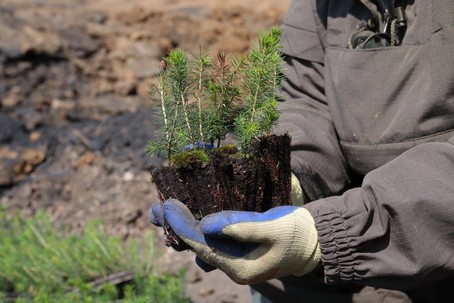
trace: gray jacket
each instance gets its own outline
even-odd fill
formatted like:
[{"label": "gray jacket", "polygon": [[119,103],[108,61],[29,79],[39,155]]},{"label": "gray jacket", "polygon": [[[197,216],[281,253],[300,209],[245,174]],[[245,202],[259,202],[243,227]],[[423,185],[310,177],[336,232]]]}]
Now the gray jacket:
[{"label": "gray jacket", "polygon": [[[285,80],[282,85],[284,100],[280,105],[281,117],[277,130],[292,135],[292,169],[299,178],[308,200],[317,200],[306,205],[316,221],[322,253],[322,262],[325,282],[333,285],[349,282],[410,292],[454,277],[454,5],[451,0],[407,1],[405,12],[409,23],[400,45],[367,49],[347,49],[347,43],[362,21],[372,18],[380,31],[384,24],[384,10],[388,1],[330,0],[294,0],[283,24],[283,51],[286,56]],[[440,299],[439,294],[417,295],[430,303]]]}]

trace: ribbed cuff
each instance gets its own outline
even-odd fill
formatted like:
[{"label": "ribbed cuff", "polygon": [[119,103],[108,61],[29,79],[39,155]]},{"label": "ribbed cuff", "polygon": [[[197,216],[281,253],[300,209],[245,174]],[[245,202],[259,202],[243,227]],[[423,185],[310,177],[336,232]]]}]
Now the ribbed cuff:
[{"label": "ribbed cuff", "polygon": [[[346,225],[341,213],[333,210],[323,213],[317,208],[318,200],[305,206],[313,216],[318,235],[320,245],[322,264],[324,269],[325,283],[330,284],[336,284],[342,282],[356,280],[355,270],[354,247],[349,239]],[[330,203],[327,201],[319,201],[325,203]]]}]

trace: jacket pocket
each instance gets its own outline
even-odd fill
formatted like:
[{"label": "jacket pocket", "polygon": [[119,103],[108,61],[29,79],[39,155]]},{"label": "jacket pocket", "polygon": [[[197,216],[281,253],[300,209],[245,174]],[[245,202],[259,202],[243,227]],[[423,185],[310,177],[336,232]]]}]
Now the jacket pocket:
[{"label": "jacket pocket", "polygon": [[454,32],[451,27],[433,34],[429,42],[419,45],[358,50],[330,47],[326,49],[325,65],[326,93],[334,124],[343,146],[360,146],[371,147],[380,156],[389,152],[386,145],[405,142],[409,142],[408,148],[414,145],[415,140],[432,136],[454,129],[454,88],[453,57],[452,53]]}]

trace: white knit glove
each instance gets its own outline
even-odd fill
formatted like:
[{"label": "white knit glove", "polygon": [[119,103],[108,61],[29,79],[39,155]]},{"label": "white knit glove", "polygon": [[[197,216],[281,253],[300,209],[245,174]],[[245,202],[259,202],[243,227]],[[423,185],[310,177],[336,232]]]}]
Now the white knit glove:
[{"label": "white knit glove", "polygon": [[295,206],[301,206],[305,204],[303,190],[301,186],[300,182],[296,176],[292,173],[291,176],[291,194],[292,204]]},{"label": "white knit glove", "polygon": [[264,213],[237,211],[224,211],[206,216],[200,221],[196,220],[187,207],[179,201],[171,199],[165,202],[162,207],[158,203],[153,206],[150,218],[152,222],[160,219],[166,221],[180,239],[187,243],[202,261],[224,271],[231,279],[240,284],[251,284],[289,275],[303,275],[308,273],[316,267],[320,260],[320,250],[314,220],[310,214],[305,208],[293,206],[284,206],[276,207]]}]

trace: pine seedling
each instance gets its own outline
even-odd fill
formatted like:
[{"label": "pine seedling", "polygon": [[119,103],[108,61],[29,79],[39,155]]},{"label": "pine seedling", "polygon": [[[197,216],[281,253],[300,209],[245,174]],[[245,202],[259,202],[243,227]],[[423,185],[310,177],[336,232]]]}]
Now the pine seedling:
[{"label": "pine seedling", "polygon": [[147,154],[163,155],[165,153],[167,156],[171,154],[173,139],[173,132],[171,127],[177,119],[171,119],[175,114],[172,115],[170,100],[168,92],[168,84],[165,78],[165,73],[166,63],[163,59],[160,63],[159,72],[157,76],[157,84],[154,85],[150,91],[150,97],[154,99],[156,93],[159,103],[159,110],[155,111],[156,115],[162,120],[162,126],[156,140],[153,140],[149,142],[146,148]]},{"label": "pine seedling", "polygon": [[241,146],[246,151],[249,149],[254,139],[263,134],[269,133],[279,117],[279,113],[277,109],[277,104],[278,98],[276,94],[276,88],[279,84],[282,77],[282,58],[279,52],[281,31],[278,27],[274,27],[268,31],[260,35],[258,46],[254,48],[247,54],[245,62],[245,71],[244,84],[246,92],[245,107],[238,117],[235,122],[235,130],[238,135]]},{"label": "pine seedling", "polygon": [[200,50],[199,56],[190,60],[182,50],[177,49],[170,52],[164,60],[167,66],[158,76],[158,82],[153,91],[160,101],[159,116],[162,121],[161,136],[156,140],[150,142],[147,147],[147,152],[155,154],[166,152],[168,160],[172,158],[172,154],[182,150],[185,145],[193,144],[198,148],[205,150],[205,141],[219,147],[221,141],[229,131],[234,131],[238,135],[241,146],[246,153],[253,141],[261,135],[269,133],[278,118],[276,88],[281,79],[281,69],[282,59],[279,51],[280,29],[274,27],[270,30],[259,35],[259,43],[247,55],[228,58],[225,53],[220,52],[214,61]]},{"label": "pine seedling", "polygon": [[209,71],[212,67],[211,60],[209,56],[203,53],[202,49],[200,48],[199,56],[196,60],[195,64],[196,76],[195,80],[197,89],[196,89],[194,94],[197,101],[197,114],[196,119],[199,133],[198,133],[200,141],[202,145],[202,149],[205,149],[205,143],[207,139],[205,132],[204,121],[204,111],[203,109],[207,95],[206,88],[209,82]]},{"label": "pine seedling", "polygon": [[241,92],[239,83],[244,59],[244,57],[235,57],[231,60],[227,59],[226,54],[220,51],[217,56],[217,62],[215,65],[215,72],[208,86],[210,104],[209,108],[206,112],[206,127],[209,141],[213,144],[215,140],[218,148],[221,141],[224,137],[226,133],[232,130],[234,118],[236,102],[240,100]]},{"label": "pine seedling", "polygon": [[165,59],[166,67],[157,77],[157,82],[152,91],[160,101],[158,116],[162,124],[157,140],[150,141],[146,150],[149,154],[161,154],[166,153],[168,159],[171,159],[173,154],[182,150],[185,145],[201,142],[201,148],[205,150],[205,141],[214,145],[215,140],[219,145],[221,140],[229,130],[233,130],[233,112],[232,107],[240,94],[238,80],[240,72],[241,60],[227,60],[225,54],[219,53],[217,64],[212,64],[212,59],[201,51],[198,57],[190,61],[182,50],[172,50]]},{"label": "pine seedling", "polygon": [[189,93],[191,86],[189,74],[188,58],[182,50],[176,49],[170,52],[168,56],[164,59],[164,64],[157,78],[158,82],[152,90],[152,93],[157,94],[160,104],[160,109],[157,116],[163,121],[160,131],[162,133],[158,136],[158,140],[150,141],[146,148],[147,154],[162,154],[164,151],[169,159],[175,151],[181,150],[182,146],[194,140],[192,130],[191,119],[190,121],[191,106],[189,103]]},{"label": "pine seedling", "polygon": [[[180,128],[179,131],[186,135],[189,142],[194,141],[192,127],[190,119],[191,107],[189,103],[189,94],[191,87],[191,83],[189,77],[189,72],[188,59],[183,50],[176,49],[172,51],[166,59],[167,66],[166,72],[168,72],[168,78],[170,81],[170,87],[172,96],[175,101],[176,108],[181,109],[181,113],[183,114],[183,119],[186,128]],[[175,115],[178,117],[178,110]]]}]

